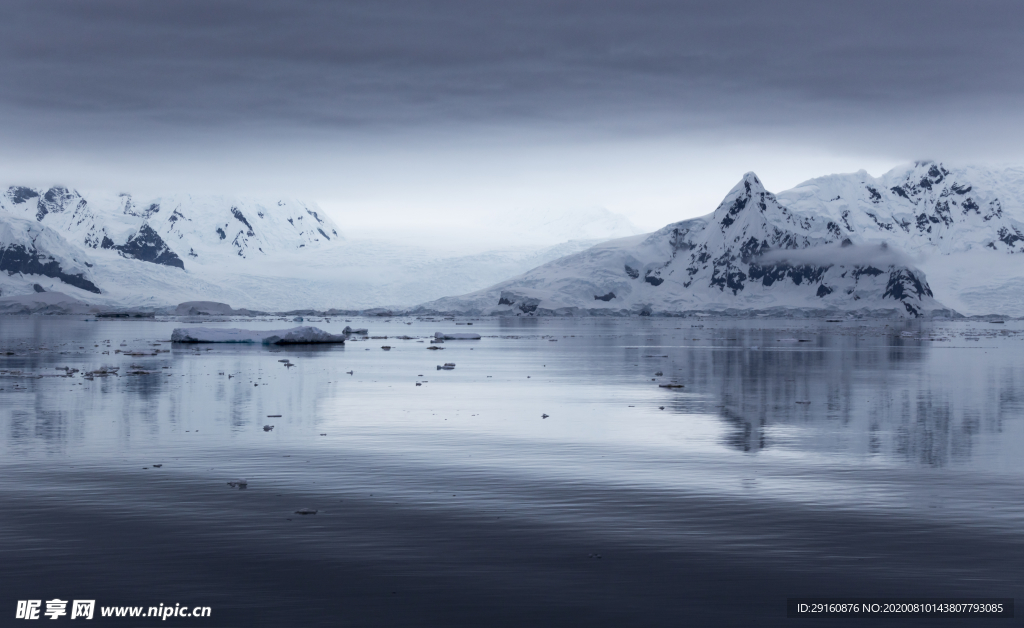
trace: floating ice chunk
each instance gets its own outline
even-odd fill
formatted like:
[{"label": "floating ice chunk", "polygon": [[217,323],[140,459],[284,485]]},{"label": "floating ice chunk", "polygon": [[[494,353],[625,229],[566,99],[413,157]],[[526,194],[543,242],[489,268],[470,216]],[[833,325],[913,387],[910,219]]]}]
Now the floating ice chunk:
[{"label": "floating ice chunk", "polygon": [[295,344],[345,343],[345,336],[332,334],[315,327],[302,326],[284,330],[252,330],[232,328],[207,328],[203,327],[183,328],[177,328],[172,332],[171,341],[177,343],[231,343],[274,344],[278,345]]},{"label": "floating ice chunk", "polygon": [[474,333],[462,333],[446,334],[442,332],[435,332],[435,339],[442,340],[480,340],[482,335]]},{"label": "floating ice chunk", "polygon": [[354,329],[349,326],[346,326],[343,331],[344,334],[363,335],[368,335],[368,329],[364,328],[358,328]]}]

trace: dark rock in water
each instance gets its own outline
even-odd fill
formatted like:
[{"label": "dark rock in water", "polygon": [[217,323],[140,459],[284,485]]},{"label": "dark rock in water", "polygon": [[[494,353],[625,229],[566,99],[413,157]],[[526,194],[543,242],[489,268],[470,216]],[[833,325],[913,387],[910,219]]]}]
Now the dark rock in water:
[{"label": "dark rock in water", "polygon": [[65,273],[59,262],[45,254],[33,249],[28,249],[22,245],[13,244],[5,248],[0,248],[0,270],[5,271],[9,274],[17,273],[41,275],[57,279],[67,284],[93,293],[100,294],[100,289],[81,274],[71,274]]},{"label": "dark rock in water", "polygon": [[110,247],[118,251],[124,257],[184,269],[184,263],[174,251],[170,249],[157,232],[147,224],[142,225],[137,233],[130,238],[124,245]]},{"label": "dark rock in water", "polygon": [[33,284],[33,288],[36,293],[45,293],[46,291],[41,285],[37,284]]},{"label": "dark rock in water", "polygon": [[617,297],[614,292],[610,292],[606,294],[601,296],[594,295],[594,299],[603,301],[607,302]]},{"label": "dark rock in water", "polygon": [[296,514],[307,515],[314,515],[318,513],[318,510],[311,509],[307,508],[302,508],[294,512]]}]

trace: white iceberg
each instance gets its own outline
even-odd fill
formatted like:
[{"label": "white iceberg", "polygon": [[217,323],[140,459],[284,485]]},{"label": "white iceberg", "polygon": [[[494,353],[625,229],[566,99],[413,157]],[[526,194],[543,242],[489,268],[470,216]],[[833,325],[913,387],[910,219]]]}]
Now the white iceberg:
[{"label": "white iceberg", "polygon": [[354,329],[349,326],[346,326],[343,331],[344,334],[368,335],[368,329],[364,328],[358,328]]},{"label": "white iceberg", "polygon": [[482,335],[474,333],[460,333],[446,334],[442,332],[435,332],[435,339],[440,340],[480,340]]},{"label": "white iceberg", "polygon": [[302,326],[283,330],[253,330],[233,328],[209,328],[205,327],[175,328],[170,339],[176,343],[239,343],[284,345],[293,344],[344,343],[346,336],[331,334],[315,327],[307,327]]}]

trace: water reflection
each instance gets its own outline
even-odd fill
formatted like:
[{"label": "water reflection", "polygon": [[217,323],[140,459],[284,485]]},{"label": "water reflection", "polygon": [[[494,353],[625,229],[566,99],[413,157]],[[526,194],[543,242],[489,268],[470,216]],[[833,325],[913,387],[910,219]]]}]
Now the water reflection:
[{"label": "water reflection", "polygon": [[[175,322],[145,321],[88,322],[57,317],[10,318],[0,328],[3,447],[29,451],[36,442],[49,452],[131,446],[144,440],[168,443],[204,428],[212,440],[247,434],[269,414],[284,414],[285,435],[340,421],[344,429],[436,429],[431,422],[438,413],[454,412],[446,429],[502,437],[598,441],[610,446],[718,446],[751,455],[774,451],[807,455],[840,455],[929,467],[957,464],[1005,467],[1021,453],[1024,371],[1019,364],[1017,329],[989,330],[961,323],[897,329],[881,323],[831,325],[801,322],[582,319],[578,320],[505,319],[476,322],[474,329],[487,337],[478,343],[447,342],[443,351],[426,351],[427,343],[393,339],[400,334],[423,338],[453,321],[361,321],[383,337],[390,332],[394,351],[381,352],[382,339],[352,342],[346,347],[171,346],[166,340]],[[84,380],[86,371],[117,367],[118,374]],[[461,362],[454,372],[436,373],[434,362]],[[541,413],[553,415],[545,424],[532,422]],[[72,378],[60,368],[80,369]],[[281,366],[286,355],[296,367]],[[528,418],[517,411],[530,406]]]}]

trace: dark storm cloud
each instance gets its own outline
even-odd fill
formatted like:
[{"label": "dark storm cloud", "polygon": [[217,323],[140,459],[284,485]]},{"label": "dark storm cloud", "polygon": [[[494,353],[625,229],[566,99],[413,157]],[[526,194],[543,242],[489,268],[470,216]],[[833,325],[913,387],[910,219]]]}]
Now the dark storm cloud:
[{"label": "dark storm cloud", "polygon": [[377,0],[362,2],[67,1],[6,2],[0,24],[0,104],[9,125],[70,115],[135,128],[256,127],[365,128],[531,122],[642,123],[646,119],[671,126],[771,122],[808,125],[827,124],[836,115],[912,115],[927,111],[970,113],[976,107],[1015,108],[1024,92],[1024,5],[1017,0],[957,2],[801,2],[507,1]]}]

